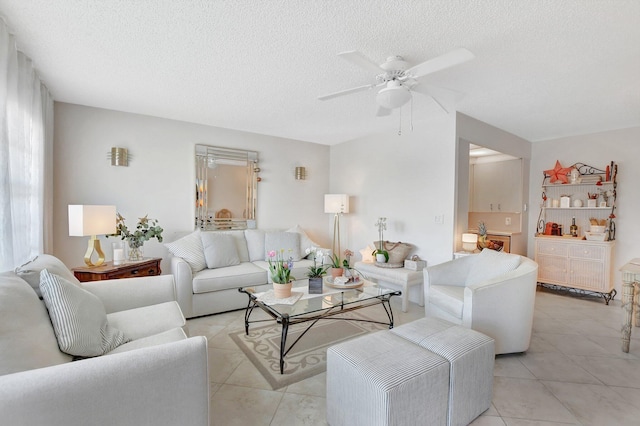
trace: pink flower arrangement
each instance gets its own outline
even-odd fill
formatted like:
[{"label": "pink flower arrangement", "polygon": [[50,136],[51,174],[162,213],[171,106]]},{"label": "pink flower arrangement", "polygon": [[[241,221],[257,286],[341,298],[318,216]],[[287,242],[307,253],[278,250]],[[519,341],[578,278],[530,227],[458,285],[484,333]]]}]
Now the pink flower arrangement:
[{"label": "pink flower arrangement", "polygon": [[296,279],[290,275],[293,266],[293,260],[291,256],[287,259],[284,258],[284,249],[282,249],[278,252],[272,250],[267,253],[269,258],[268,261],[271,275],[273,283],[286,284]]}]

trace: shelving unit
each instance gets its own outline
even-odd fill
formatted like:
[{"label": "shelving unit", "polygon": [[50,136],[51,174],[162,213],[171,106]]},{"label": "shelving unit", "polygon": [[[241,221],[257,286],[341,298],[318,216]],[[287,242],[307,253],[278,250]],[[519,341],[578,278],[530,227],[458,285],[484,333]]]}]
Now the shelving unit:
[{"label": "shelving unit", "polygon": [[[589,294],[595,294],[604,298],[606,305],[616,294],[612,277],[612,262],[615,244],[616,225],[615,220],[615,206],[617,195],[617,164],[611,163],[609,172],[581,163],[577,163],[570,167],[579,171],[579,178],[590,181],[581,183],[553,184],[549,182],[550,176],[543,172],[542,199],[535,238],[535,259],[539,266],[538,281],[540,285],[555,288],[559,287],[572,291]],[[591,241],[582,239],[590,227],[590,218],[606,221],[606,241]],[[547,222],[561,224],[564,236],[554,236],[544,235]],[[571,196],[571,207],[548,207],[548,200],[559,200],[563,196]],[[607,207],[586,207],[589,193],[599,193],[597,204],[606,201]],[[575,218],[578,229],[578,238],[567,236],[572,219]],[[579,199],[585,204],[581,207],[573,207],[573,201]]]}]

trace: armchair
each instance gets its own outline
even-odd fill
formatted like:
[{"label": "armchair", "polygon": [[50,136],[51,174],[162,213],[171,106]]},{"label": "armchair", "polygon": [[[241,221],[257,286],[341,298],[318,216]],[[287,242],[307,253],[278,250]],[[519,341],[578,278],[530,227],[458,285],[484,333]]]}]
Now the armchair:
[{"label": "armchair", "polygon": [[495,339],[495,354],[525,352],[529,347],[532,330],[538,265],[526,257],[485,249],[479,255],[467,256],[424,269],[425,315],[438,317],[483,333]]}]

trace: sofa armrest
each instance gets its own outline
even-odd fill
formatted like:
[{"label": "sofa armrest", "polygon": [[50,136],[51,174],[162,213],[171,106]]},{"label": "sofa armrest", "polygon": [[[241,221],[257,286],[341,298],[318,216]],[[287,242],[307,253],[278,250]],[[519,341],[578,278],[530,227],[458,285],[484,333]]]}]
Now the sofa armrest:
[{"label": "sofa armrest", "polygon": [[177,301],[185,317],[189,318],[193,316],[193,274],[190,265],[183,259],[174,255],[171,259],[171,272],[174,278],[175,282],[177,297]]},{"label": "sofa armrest", "polygon": [[87,282],[81,283],[82,287],[100,298],[104,305],[107,313],[116,312],[173,301],[176,301],[176,290],[174,282],[174,277],[171,275],[161,275],[157,276],[152,276]]},{"label": "sofa armrest", "polygon": [[200,336],[180,341],[138,350],[68,363],[51,367],[0,376],[0,410],[3,424],[24,425],[48,424],[59,425],[113,424],[122,425],[200,425],[205,426],[209,424],[209,387],[206,338]]}]

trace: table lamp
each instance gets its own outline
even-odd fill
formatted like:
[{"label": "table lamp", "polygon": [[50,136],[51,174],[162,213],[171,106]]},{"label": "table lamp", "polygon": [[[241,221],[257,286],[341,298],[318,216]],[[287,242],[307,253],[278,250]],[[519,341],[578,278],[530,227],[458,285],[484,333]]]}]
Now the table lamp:
[{"label": "table lamp", "polygon": [[463,233],[462,236],[462,247],[464,251],[468,252],[472,252],[476,250],[477,246],[478,236],[477,234],[469,233]]},{"label": "table lamp", "polygon": [[324,212],[334,214],[333,247],[332,245],[333,254],[338,256],[340,258],[341,254],[340,241],[340,228],[339,219],[342,214],[349,213],[349,196],[346,194],[325,194],[324,203]]},{"label": "table lamp", "polygon": [[[84,260],[85,264],[90,267],[96,267],[104,264],[104,254],[101,248],[98,235],[114,234],[116,230],[116,206],[102,205],[68,205],[69,229],[69,236],[90,236],[87,252],[85,253]],[[99,255],[95,264],[91,260],[94,250]]]}]

